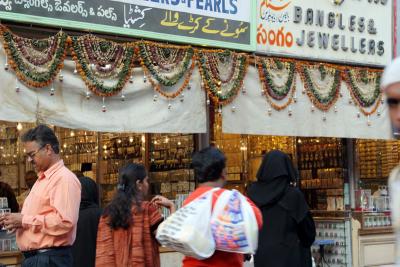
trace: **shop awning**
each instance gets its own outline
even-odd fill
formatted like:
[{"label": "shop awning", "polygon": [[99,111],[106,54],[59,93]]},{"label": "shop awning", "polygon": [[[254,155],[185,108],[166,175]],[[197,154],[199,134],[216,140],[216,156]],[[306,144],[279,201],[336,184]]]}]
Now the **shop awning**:
[{"label": "shop awning", "polygon": [[[184,90],[184,96],[169,101],[159,95],[154,102],[154,91],[148,81],[144,84],[143,73],[140,68],[134,70],[133,83],[128,83],[121,94],[111,97],[106,97],[103,104],[102,97],[91,95],[90,99],[85,98],[87,91],[86,86],[79,75],[74,75],[75,63],[70,60],[65,60],[65,65],[62,71],[63,81],[56,80],[53,85],[54,89],[54,96],[50,95],[51,86],[44,88],[33,89],[25,87],[23,83],[17,81],[15,74],[11,69],[4,72],[3,68],[6,59],[2,45],[0,51],[0,65],[2,69],[0,73],[1,88],[0,101],[0,120],[19,122],[42,122],[68,128],[76,128],[95,131],[112,132],[136,132],[159,133],[202,133],[206,131],[205,92],[200,89],[199,72],[195,69],[192,76],[191,90]],[[104,104],[107,112],[101,112]],[[16,87],[21,88],[16,93]],[[122,93],[125,98],[122,102]]]}]

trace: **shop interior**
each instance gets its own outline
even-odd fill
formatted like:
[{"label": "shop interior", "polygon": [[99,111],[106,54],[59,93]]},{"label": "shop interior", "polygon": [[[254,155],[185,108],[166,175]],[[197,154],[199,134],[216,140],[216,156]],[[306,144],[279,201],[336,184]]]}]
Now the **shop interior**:
[{"label": "shop interior", "polygon": [[[399,141],[369,140],[360,140],[327,138],[239,135],[222,133],[221,116],[217,114],[212,124],[212,131],[210,135],[210,143],[221,149],[227,155],[227,188],[236,189],[244,193],[248,185],[255,180],[257,170],[264,154],[273,149],[279,149],[290,155],[299,172],[298,185],[304,194],[313,213],[317,228],[317,238],[333,240],[330,248],[325,250],[324,261],[331,266],[347,266],[351,260],[352,224],[358,221],[359,234],[371,232],[391,232],[389,201],[386,184],[390,171],[399,163]],[[151,194],[161,194],[175,201],[177,207],[181,206],[183,201],[196,185],[191,167],[191,157],[194,151],[199,149],[199,135],[183,134],[110,133],[102,133],[53,127],[60,141],[62,157],[65,163],[72,171],[79,171],[98,182],[100,189],[102,207],[110,202],[115,191],[118,178],[118,169],[127,162],[138,162],[146,165],[151,182]],[[25,160],[23,148],[19,140],[20,134],[35,124],[0,122],[0,168],[2,175],[1,180],[9,184],[17,196],[26,189],[23,175],[34,167]],[[15,239],[11,239],[10,246],[1,247],[11,252],[17,250]],[[320,248],[316,245],[313,249],[314,254],[318,254]],[[168,216],[166,208],[163,213]]]}]

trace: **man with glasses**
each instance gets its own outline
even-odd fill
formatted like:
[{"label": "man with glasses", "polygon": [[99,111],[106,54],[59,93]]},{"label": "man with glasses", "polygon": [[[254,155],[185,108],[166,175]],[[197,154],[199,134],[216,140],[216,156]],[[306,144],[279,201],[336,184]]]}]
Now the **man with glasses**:
[{"label": "man with glasses", "polygon": [[[392,127],[393,135],[396,139],[400,139],[400,57],[395,59],[392,63],[387,66],[382,77],[381,87],[386,96]],[[391,200],[391,209],[392,225],[396,231],[397,246],[396,251],[396,266],[400,266],[400,165],[392,171],[388,181]]]},{"label": "man with glasses", "polygon": [[71,246],[74,242],[76,235],[76,230],[80,204],[81,192],[80,182],[72,172],[66,168],[59,154],[59,142],[52,129],[44,125],[40,125],[27,131],[22,138],[27,160],[32,163],[38,175],[38,179],[29,194],[24,203],[21,213],[11,213],[0,217],[0,225],[4,225],[9,232],[16,232],[18,245],[25,258],[22,267],[73,267],[72,261]]}]

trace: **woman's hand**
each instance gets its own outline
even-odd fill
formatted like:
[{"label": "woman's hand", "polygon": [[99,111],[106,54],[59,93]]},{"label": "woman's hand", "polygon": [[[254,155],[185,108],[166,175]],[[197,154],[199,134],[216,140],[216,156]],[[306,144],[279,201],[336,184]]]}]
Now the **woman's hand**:
[{"label": "woman's hand", "polygon": [[165,207],[169,209],[171,213],[175,212],[175,206],[173,202],[167,198],[159,195],[156,195],[151,201],[151,203],[153,203],[159,206]]}]

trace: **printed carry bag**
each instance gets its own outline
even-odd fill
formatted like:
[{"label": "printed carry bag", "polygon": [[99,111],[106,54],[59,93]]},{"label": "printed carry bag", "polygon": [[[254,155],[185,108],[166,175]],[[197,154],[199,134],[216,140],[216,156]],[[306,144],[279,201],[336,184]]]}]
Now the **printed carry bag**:
[{"label": "printed carry bag", "polygon": [[225,190],[219,197],[214,207],[211,219],[211,227],[216,246],[216,250],[220,250],[230,252],[249,254],[254,254],[258,245],[258,226],[254,212],[247,200],[242,194],[235,190]]},{"label": "printed carry bag", "polygon": [[215,243],[211,232],[210,223],[212,204],[212,195],[218,188],[208,191],[185,206],[179,209],[160,224],[157,230],[156,238],[162,246],[168,247],[187,256],[190,256],[202,260],[210,257],[214,254],[215,248]]}]

